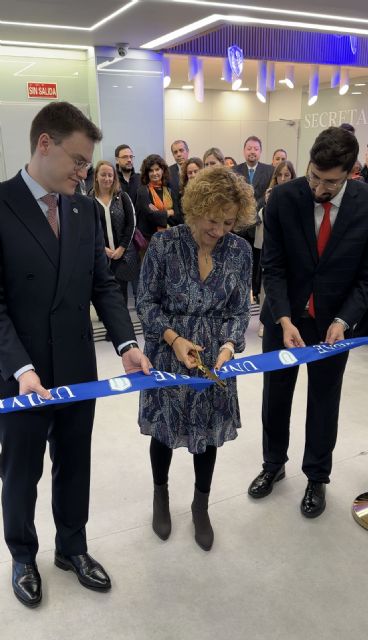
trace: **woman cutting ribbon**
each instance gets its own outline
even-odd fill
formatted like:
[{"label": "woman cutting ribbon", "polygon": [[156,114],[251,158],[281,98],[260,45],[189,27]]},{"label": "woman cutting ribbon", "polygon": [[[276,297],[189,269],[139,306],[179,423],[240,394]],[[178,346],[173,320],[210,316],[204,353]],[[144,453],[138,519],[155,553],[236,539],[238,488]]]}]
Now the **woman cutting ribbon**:
[{"label": "woman cutting ribbon", "polygon": [[[204,367],[219,368],[237,352],[244,350],[244,336],[250,316],[250,294],[252,265],[250,245],[231,231],[253,223],[255,208],[252,188],[246,184],[243,178],[224,167],[215,167],[201,172],[187,184],[182,202],[186,223],[154,235],[144,258],[138,293],[137,311],[143,326],[146,353],[156,369],[183,374],[196,375],[200,354]],[[217,449],[226,441],[236,439],[240,418],[235,379],[229,379],[224,389],[217,385],[197,391],[190,387],[169,388],[143,391],[140,398],[139,421],[141,432],[151,436],[150,453],[154,484],[153,529],[161,539],[167,539],[171,531],[168,488],[168,475],[173,448],[186,447],[193,456],[195,479],[194,499],[192,505],[196,541],[206,551],[212,547],[214,536],[208,514],[208,502]]]}]

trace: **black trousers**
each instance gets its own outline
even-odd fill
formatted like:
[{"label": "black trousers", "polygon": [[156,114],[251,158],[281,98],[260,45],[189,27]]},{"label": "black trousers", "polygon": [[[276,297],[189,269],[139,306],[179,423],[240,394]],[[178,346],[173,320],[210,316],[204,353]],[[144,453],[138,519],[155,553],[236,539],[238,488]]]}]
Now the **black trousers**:
[{"label": "black trousers", "polygon": [[[328,483],[332,465],[332,453],[335,446],[337,435],[340,398],[343,379],[348,353],[343,353],[308,365],[308,388],[305,433],[305,445],[302,469],[309,480]],[[276,471],[288,460],[287,453],[289,444],[290,418],[294,391],[299,367],[293,367],[264,374],[263,402],[262,407],[264,469],[268,471]],[[263,339],[263,353],[284,348],[281,327],[277,325],[271,327],[265,325]],[[298,324],[298,328],[306,345],[318,344],[323,338],[318,333],[315,321],[311,318],[302,318]]]},{"label": "black trousers", "polygon": [[34,521],[37,492],[37,485],[42,475],[44,455],[48,439],[50,444],[50,454],[52,462],[52,507],[56,531],[56,548],[66,555],[78,555],[87,551],[86,533],[85,528],[88,518],[90,479],[90,447],[95,405],[95,401],[85,401],[54,410],[49,409],[12,413],[0,416],[0,437],[2,445],[2,473],[3,479],[2,502],[5,540],[14,559],[23,563],[34,562],[38,549],[38,541]]},{"label": "black trousers", "polygon": [[[193,454],[193,460],[195,475],[195,485],[200,492],[209,493],[210,491],[217,453],[217,448],[213,446],[207,446],[205,453]],[[168,481],[168,474],[172,458],[172,450],[164,444],[152,437],[150,448],[150,456],[154,483],[158,485],[166,484]]]}]

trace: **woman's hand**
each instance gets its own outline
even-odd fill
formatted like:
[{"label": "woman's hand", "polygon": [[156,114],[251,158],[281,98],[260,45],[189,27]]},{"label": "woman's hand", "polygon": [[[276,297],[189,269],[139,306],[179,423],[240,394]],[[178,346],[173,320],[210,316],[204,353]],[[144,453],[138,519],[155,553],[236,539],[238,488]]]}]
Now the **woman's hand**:
[{"label": "woman's hand", "polygon": [[159,210],[156,206],[151,203],[148,205],[150,210],[154,212],[158,211]]},{"label": "woman's hand", "polygon": [[176,214],[175,213],[173,209],[167,209],[167,214],[168,216],[172,216]]},{"label": "woman's hand", "polygon": [[108,247],[105,247],[105,252],[108,258],[110,259],[112,258],[113,250]]},{"label": "woman's hand", "polygon": [[231,349],[225,347],[220,350],[215,364],[214,367],[215,370],[219,370],[224,364],[226,362],[230,360],[234,357]]},{"label": "woman's hand", "polygon": [[200,352],[204,350],[204,347],[197,345],[190,341],[180,336],[176,338],[172,348],[178,361],[182,363],[189,369],[196,368],[197,364],[197,359],[195,356],[195,351]]},{"label": "woman's hand", "polygon": [[111,259],[116,260],[120,259],[123,255],[126,249],[120,246],[113,251],[112,250]]}]

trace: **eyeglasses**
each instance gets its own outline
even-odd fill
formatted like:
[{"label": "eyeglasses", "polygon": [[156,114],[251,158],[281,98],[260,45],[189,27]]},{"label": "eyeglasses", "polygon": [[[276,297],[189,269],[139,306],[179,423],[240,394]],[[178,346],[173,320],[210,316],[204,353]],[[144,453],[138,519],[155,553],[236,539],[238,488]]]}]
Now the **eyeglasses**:
[{"label": "eyeglasses", "polygon": [[92,167],[92,163],[79,159],[76,158],[67,151],[62,145],[63,144],[56,145],[61,148],[69,157],[73,162],[76,171],[87,170],[87,171]]},{"label": "eyeglasses", "polygon": [[333,191],[342,186],[346,180],[346,177],[341,180],[337,181],[324,180],[312,175],[308,174],[306,178],[310,186],[315,187],[321,185],[328,191]]},{"label": "eyeglasses", "polygon": [[134,155],[126,155],[122,156],[119,156],[118,159],[128,160],[132,160],[136,158],[135,157]]}]

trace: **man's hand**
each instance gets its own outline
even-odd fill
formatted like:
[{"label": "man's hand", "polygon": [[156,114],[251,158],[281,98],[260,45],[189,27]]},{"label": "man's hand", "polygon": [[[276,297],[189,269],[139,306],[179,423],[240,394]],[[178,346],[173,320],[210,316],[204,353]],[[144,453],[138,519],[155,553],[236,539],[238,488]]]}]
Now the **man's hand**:
[{"label": "man's hand", "polygon": [[120,246],[113,251],[112,252],[110,258],[114,260],[116,260],[120,259],[123,255],[126,249]]},{"label": "man's hand", "polygon": [[139,348],[131,348],[122,355],[122,361],[124,369],[127,374],[136,372],[141,371],[146,375],[150,375],[150,368],[154,368],[149,360]]},{"label": "man's hand", "polygon": [[344,327],[341,323],[337,322],[332,322],[328,328],[326,335],[325,342],[331,345],[332,345],[336,342],[344,339]]},{"label": "man's hand", "polygon": [[282,327],[283,331],[283,341],[286,348],[302,347],[306,346],[296,326],[292,324],[291,320],[287,317],[280,318],[280,323]]},{"label": "man's hand", "polygon": [[19,376],[18,380],[19,384],[19,393],[20,395],[32,393],[36,393],[37,394],[44,399],[52,400],[52,396],[50,392],[42,386],[39,376],[32,370],[25,372]]},{"label": "man's hand", "polygon": [[105,247],[105,252],[108,258],[110,259],[112,258],[113,250],[111,248],[107,247]]}]

